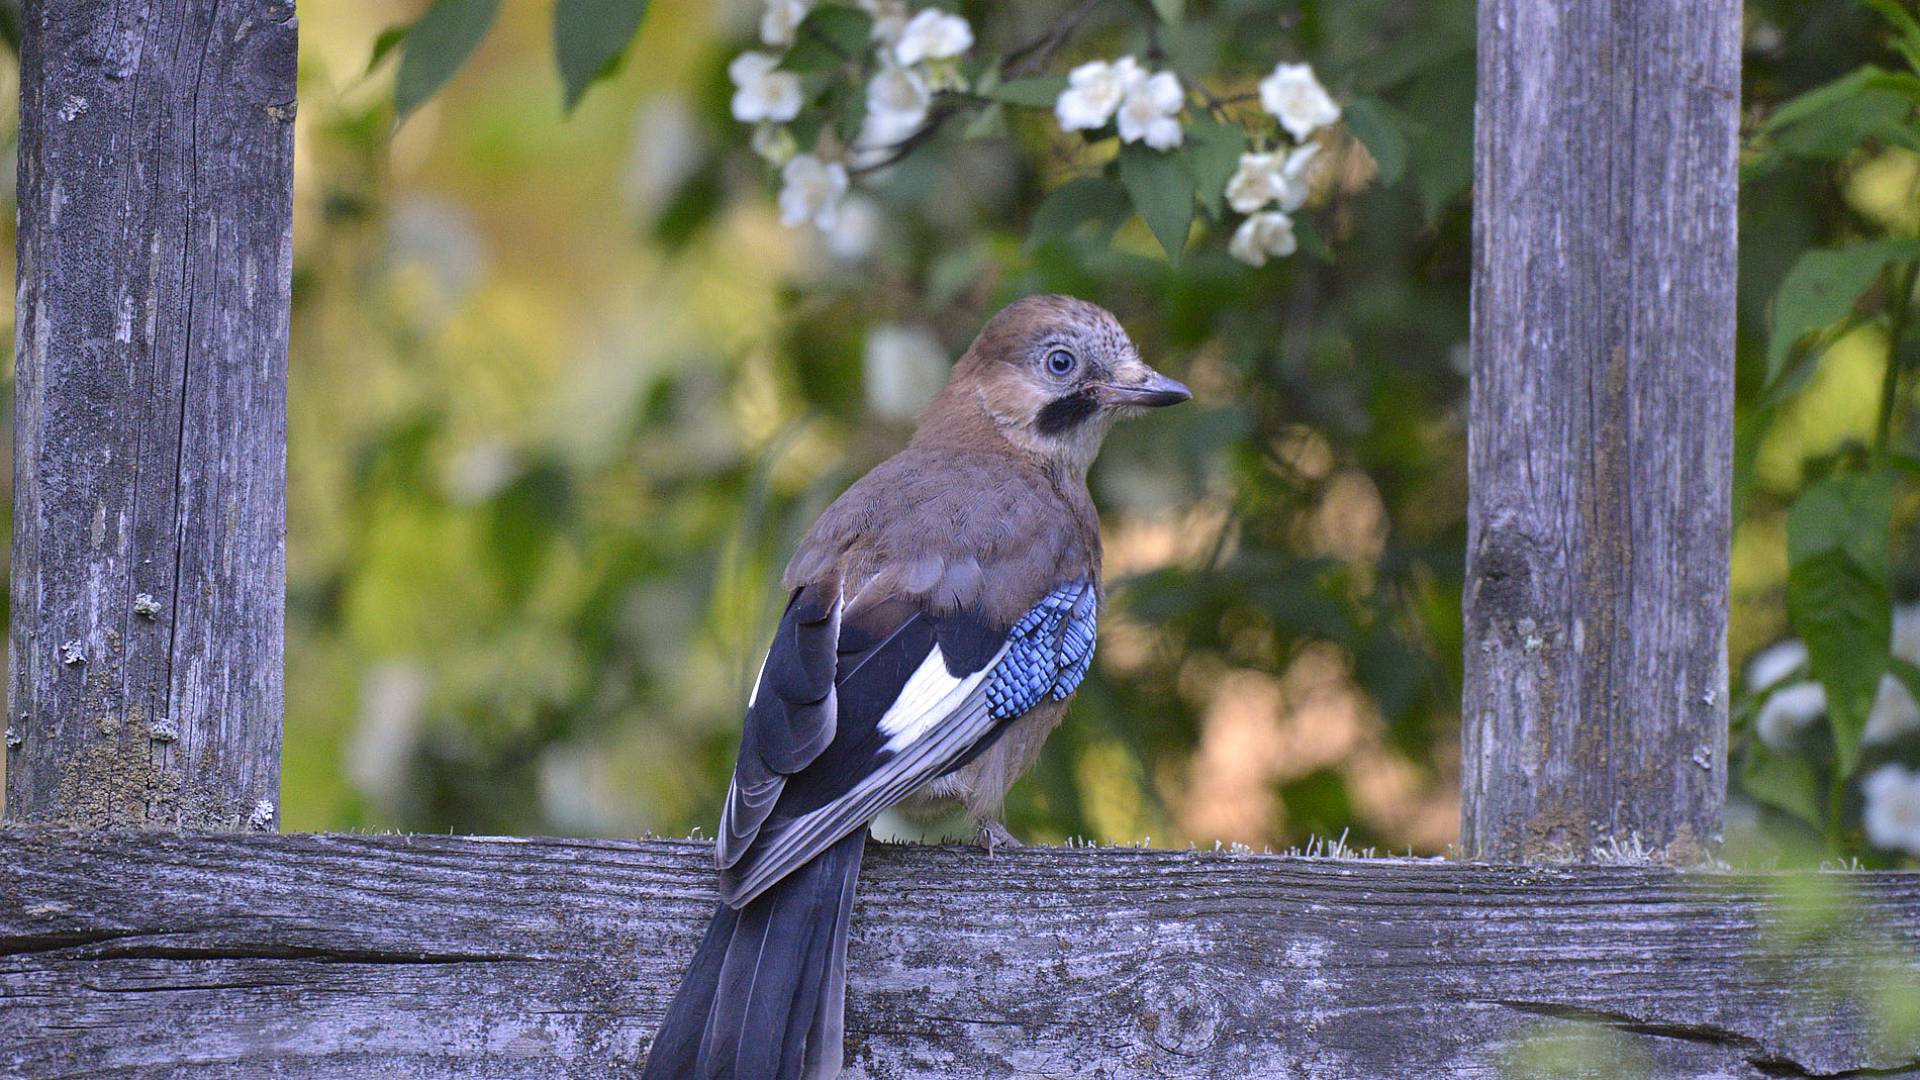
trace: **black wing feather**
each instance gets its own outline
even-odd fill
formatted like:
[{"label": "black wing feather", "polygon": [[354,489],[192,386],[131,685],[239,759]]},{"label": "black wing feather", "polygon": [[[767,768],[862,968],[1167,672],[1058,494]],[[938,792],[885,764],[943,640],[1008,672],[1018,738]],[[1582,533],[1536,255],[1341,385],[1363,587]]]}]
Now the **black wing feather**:
[{"label": "black wing feather", "polygon": [[723,815],[717,861],[724,872],[746,872],[768,828],[783,832],[786,824],[845,798],[892,756],[877,725],[938,643],[950,675],[960,679],[985,667],[1004,644],[1004,628],[993,629],[971,612],[956,611],[937,614],[910,599],[896,598],[864,606],[849,616],[823,586],[809,586],[795,591],[783,616],[747,714],[740,757]]}]

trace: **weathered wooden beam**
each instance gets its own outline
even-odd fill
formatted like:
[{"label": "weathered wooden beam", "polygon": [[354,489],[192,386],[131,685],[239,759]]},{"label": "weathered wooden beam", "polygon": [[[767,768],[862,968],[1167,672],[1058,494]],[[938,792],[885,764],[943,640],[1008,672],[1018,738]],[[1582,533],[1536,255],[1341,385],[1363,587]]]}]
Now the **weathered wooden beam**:
[{"label": "weathered wooden beam", "polygon": [[1674,862],[1692,861],[1718,840],[1725,788],[1728,600],[1734,356],[1736,164],[1742,8],[1739,0],[1484,0],[1480,3],[1464,704],[1463,846],[1472,856],[1510,861],[1585,858],[1603,841],[1637,836]]},{"label": "weathered wooden beam", "polygon": [[16,821],[225,829],[274,827],[279,783],[284,573],[286,352],[290,306],[292,169],[296,39],[292,0],[38,0],[24,6],[19,153],[19,288],[6,816]]},{"label": "weathered wooden beam", "polygon": [[[1506,867],[1406,861],[1337,861],[1125,849],[1000,851],[875,845],[867,855],[851,948],[849,1076],[874,1078],[1089,1077],[1498,1078],[1539,1034],[1598,1030],[1608,1076],[1791,1078],[1868,1068],[1920,1075],[1920,1046],[1880,1046],[1871,1031],[1878,977],[1920,978],[1920,874],[1742,875],[1615,867]],[[714,902],[710,846],[687,841],[617,842],[400,836],[99,834],[0,831],[0,1075],[29,1079],[442,1077],[481,1080],[632,1075]],[[1807,916],[1807,887],[1846,896],[1823,920]]]}]

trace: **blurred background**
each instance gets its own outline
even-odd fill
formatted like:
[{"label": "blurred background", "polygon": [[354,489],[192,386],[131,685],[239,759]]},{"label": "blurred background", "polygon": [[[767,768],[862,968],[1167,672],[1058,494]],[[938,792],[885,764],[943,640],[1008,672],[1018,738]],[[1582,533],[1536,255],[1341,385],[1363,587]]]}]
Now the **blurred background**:
[{"label": "blurred background", "polygon": [[[1089,150],[1040,108],[947,130],[860,193],[832,233],[782,226],[770,173],[729,111],[728,61],[756,42],[761,3],[655,0],[623,64],[566,115],[552,57],[550,5],[509,2],[466,67],[396,130],[392,56],[370,65],[381,32],[426,10],[390,0],[303,1],[292,351],[285,828],[631,835],[712,828],[727,783],[748,683],[783,601],[776,580],[801,531],[847,483],[905,443],[915,413],[988,314],[1019,294],[1067,291],[1113,308],[1150,361],[1194,387],[1196,403],[1117,430],[1091,479],[1105,518],[1110,597],[1093,675],[1007,817],[1022,839],[1289,846],[1319,835],[1389,852],[1443,853],[1456,837],[1474,66],[1471,0],[1233,0],[1197,5],[1166,38],[1119,0],[1086,19],[1049,71],[1095,56],[1151,52],[1223,92],[1245,92],[1280,59],[1308,59],[1336,97],[1391,121],[1362,143],[1340,130],[1300,253],[1256,270],[1203,243],[1173,268],[1142,221],[1039,238],[1032,219],[1047,193],[1089,170]],[[1804,252],[1856,238],[1920,235],[1920,148],[1871,132],[1751,156],[1741,210],[1740,478],[1733,569],[1733,669],[1787,633],[1787,510],[1810,478],[1873,441],[1892,344],[1879,323],[1848,327],[1786,388],[1768,375],[1768,305]],[[1744,105],[1753,119],[1866,63],[1899,66],[1884,20],[1855,0],[1750,3]],[[1072,4],[963,4],[984,52],[1004,52],[1056,23]],[[1795,820],[1736,786],[1732,834],[1775,852]],[[1911,497],[1900,499],[1893,591],[1920,593]],[[1910,386],[1893,415],[1892,438],[1909,446]]]}]

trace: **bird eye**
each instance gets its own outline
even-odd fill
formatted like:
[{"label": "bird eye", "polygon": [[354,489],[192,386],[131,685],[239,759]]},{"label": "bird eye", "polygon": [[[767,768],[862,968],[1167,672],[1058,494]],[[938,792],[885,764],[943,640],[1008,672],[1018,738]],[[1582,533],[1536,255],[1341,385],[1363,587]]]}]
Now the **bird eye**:
[{"label": "bird eye", "polygon": [[1078,361],[1072,353],[1058,348],[1046,354],[1045,366],[1048,373],[1057,378],[1063,378],[1072,374],[1078,366]]}]

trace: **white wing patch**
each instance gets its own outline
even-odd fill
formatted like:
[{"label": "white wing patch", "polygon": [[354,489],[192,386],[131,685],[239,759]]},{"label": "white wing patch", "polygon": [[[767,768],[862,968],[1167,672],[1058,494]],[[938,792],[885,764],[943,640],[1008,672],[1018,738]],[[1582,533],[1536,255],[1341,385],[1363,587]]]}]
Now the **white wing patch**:
[{"label": "white wing patch", "polygon": [[770,658],[771,648],[764,657],[758,672],[755,677],[747,706],[750,711],[757,702],[758,691],[765,676],[765,671]]},{"label": "white wing patch", "polygon": [[994,663],[987,663],[980,670],[958,679],[949,672],[940,648],[936,643],[916,672],[911,675],[892,705],[877,723],[878,730],[889,738],[883,749],[894,754],[917,741],[929,730],[947,718],[992,671]]}]

